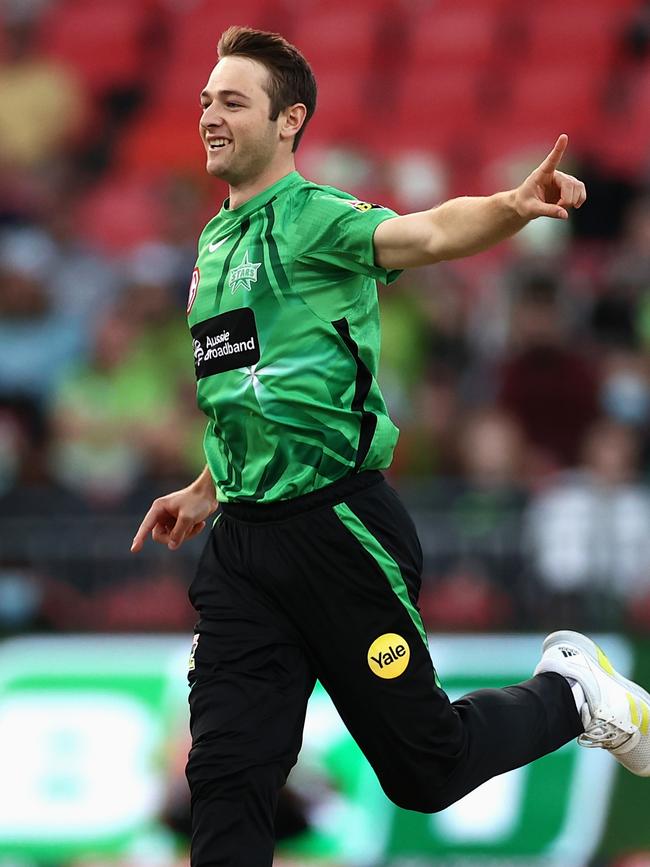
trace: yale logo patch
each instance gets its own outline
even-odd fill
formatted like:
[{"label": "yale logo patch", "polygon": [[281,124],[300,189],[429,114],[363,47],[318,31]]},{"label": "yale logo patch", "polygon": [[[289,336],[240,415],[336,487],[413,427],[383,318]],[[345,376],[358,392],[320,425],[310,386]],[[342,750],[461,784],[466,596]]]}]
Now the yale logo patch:
[{"label": "yale logo patch", "polygon": [[367,661],[372,672],[379,677],[385,679],[391,679],[399,676],[406,670],[410,657],[410,649],[405,639],[396,633],[386,633],[375,639],[368,650]]}]

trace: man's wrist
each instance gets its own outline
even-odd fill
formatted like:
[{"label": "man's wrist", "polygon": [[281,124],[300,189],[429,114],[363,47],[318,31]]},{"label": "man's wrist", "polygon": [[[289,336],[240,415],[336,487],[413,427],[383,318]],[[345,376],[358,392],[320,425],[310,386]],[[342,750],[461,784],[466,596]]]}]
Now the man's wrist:
[{"label": "man's wrist", "polygon": [[196,492],[209,497],[216,501],[216,492],[214,482],[207,466],[200,475],[199,475],[195,481],[191,483],[189,487]]},{"label": "man's wrist", "polygon": [[523,223],[528,222],[522,210],[520,200],[518,189],[513,189],[496,194],[500,201],[501,206],[512,220],[519,221]]},{"label": "man's wrist", "polygon": [[515,189],[502,193],[504,205],[511,213],[514,220],[518,221],[519,224],[518,228],[522,228],[530,222],[533,217],[530,213],[529,209],[526,205],[524,197],[520,187]]}]

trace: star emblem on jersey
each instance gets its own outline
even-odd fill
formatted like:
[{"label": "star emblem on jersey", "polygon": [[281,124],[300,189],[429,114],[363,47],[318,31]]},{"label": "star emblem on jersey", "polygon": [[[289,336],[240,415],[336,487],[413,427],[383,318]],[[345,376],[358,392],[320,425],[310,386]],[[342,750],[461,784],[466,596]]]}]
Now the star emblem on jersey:
[{"label": "star emblem on jersey", "polygon": [[254,263],[250,261],[248,249],[241,263],[230,271],[228,277],[228,285],[231,290],[231,294],[234,294],[240,287],[250,292],[252,288],[251,283],[257,282],[257,271],[261,267],[261,263]]}]

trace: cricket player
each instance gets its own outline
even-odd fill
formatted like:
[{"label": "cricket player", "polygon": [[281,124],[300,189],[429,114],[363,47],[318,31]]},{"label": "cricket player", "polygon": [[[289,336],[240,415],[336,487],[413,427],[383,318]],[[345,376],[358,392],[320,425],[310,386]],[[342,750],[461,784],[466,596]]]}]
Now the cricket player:
[{"label": "cricket player", "polygon": [[[565,219],[586,200],[584,184],[558,169],[568,138],[561,134],[547,157],[517,188],[487,197],[460,197],[423,212],[404,215],[303,178],[295,169],[295,152],[316,104],[316,82],[306,59],[280,35],[233,26],[220,37],[217,62],[201,94],[200,130],[210,175],[228,182],[230,195],[200,236],[187,309],[193,347],[199,405],[206,415],[205,470],[188,487],[155,500],[134,537],[133,550],[138,552],[148,536],[174,550],[202,530],[217,509],[189,596],[199,616],[190,659],[191,748],[187,768],[192,807],[191,867],[268,867],[272,864],[276,797],[299,753],[307,701],[317,677],[328,691],[340,715],[374,769],[387,796],[403,808],[425,812],[441,811],[493,776],[524,765],[576,738],[586,746],[603,747],[634,774],[650,776],[649,694],[617,674],[600,648],[576,632],[550,634],[533,677],[520,684],[470,693],[452,704],[437,679],[417,605],[423,556],[412,520],[381,472],[390,465],[398,433],[389,416],[376,378],[380,339],[376,281],[389,284],[404,269],[472,255],[513,235],[535,218]],[[386,134],[399,145],[399,131],[386,116]]]}]

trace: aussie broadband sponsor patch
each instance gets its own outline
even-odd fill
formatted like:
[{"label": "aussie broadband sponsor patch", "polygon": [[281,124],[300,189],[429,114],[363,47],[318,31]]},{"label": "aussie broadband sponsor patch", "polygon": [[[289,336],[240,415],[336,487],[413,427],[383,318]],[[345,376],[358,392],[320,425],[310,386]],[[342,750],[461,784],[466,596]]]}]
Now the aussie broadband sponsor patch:
[{"label": "aussie broadband sponsor patch", "polygon": [[198,323],[191,328],[193,343],[196,377],[197,379],[254,364],[260,360],[259,340],[253,310],[247,306],[221,314]]}]

